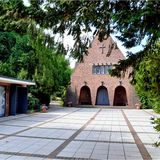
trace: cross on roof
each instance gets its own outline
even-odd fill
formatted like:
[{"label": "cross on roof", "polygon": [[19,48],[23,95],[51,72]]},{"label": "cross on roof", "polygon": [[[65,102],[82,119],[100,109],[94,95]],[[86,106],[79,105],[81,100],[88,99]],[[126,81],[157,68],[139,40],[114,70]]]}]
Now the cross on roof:
[{"label": "cross on roof", "polygon": [[104,52],[104,48],[106,48],[104,44],[103,43],[101,47],[98,48],[102,49],[102,55]]}]

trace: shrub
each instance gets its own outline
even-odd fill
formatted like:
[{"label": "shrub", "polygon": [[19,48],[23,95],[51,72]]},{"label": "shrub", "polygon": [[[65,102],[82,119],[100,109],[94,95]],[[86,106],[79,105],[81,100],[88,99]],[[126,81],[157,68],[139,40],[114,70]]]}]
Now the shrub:
[{"label": "shrub", "polygon": [[[155,120],[154,118],[152,119],[154,124],[156,124],[154,127],[156,131],[160,132],[160,118],[156,118]],[[159,142],[158,140],[155,144],[155,146],[159,147],[160,145],[160,136],[159,138]]]},{"label": "shrub", "polygon": [[41,108],[39,107],[40,105],[39,99],[34,96],[30,93],[28,95],[28,109],[32,111],[38,110]]}]

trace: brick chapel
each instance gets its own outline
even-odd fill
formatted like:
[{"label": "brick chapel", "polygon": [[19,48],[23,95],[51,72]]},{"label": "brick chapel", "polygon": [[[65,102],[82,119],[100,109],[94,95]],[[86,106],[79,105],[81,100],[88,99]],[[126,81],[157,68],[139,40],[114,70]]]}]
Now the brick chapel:
[{"label": "brick chapel", "polygon": [[129,108],[134,106],[137,101],[137,98],[133,87],[130,83],[130,79],[128,79],[128,74],[123,78],[110,77],[109,70],[113,68],[113,65],[118,63],[119,60],[126,59],[122,53],[119,49],[116,44],[111,37],[108,38],[102,42],[99,41],[97,36],[93,41],[91,46],[88,50],[88,55],[84,55],[83,62],[76,63],[75,68],[71,77],[71,83],[70,87],[67,92],[66,104],[71,103],[73,106],[78,105],[91,105],[96,106],[94,105],[109,106],[125,106]]}]

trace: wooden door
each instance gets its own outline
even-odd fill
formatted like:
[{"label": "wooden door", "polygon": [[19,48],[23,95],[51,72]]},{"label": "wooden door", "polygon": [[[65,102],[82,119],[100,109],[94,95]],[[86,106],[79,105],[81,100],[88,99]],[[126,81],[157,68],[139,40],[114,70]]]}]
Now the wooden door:
[{"label": "wooden door", "polygon": [[91,96],[89,87],[85,86],[83,86],[80,91],[79,104],[84,105],[91,105]]},{"label": "wooden door", "polygon": [[126,91],[124,87],[122,86],[118,86],[115,90],[114,98],[114,102],[113,105],[116,106],[126,106],[127,104],[127,100]]}]

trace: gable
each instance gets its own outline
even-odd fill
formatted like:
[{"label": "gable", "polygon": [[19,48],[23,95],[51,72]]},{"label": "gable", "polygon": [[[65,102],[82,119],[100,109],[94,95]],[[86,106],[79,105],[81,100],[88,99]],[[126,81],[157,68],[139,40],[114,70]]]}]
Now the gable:
[{"label": "gable", "polygon": [[118,63],[119,60],[124,59],[125,59],[124,55],[122,53],[119,49],[117,45],[110,36],[109,38],[108,36],[108,39],[103,41],[104,42],[100,42],[98,39],[98,37],[96,37],[93,41],[91,46],[92,47],[88,49],[88,55],[85,55],[84,58],[84,63],[103,64],[101,63],[106,64],[106,63],[109,64],[114,64]]},{"label": "gable", "polygon": [[[113,65],[118,63],[119,60],[125,59],[124,55],[122,53],[118,48],[112,38],[110,37],[102,42],[103,43],[99,42],[98,38],[96,37],[93,41],[91,46],[92,47],[88,49],[88,55],[84,55],[84,61],[80,63],[77,63],[73,73],[72,72],[71,81],[71,90],[76,96],[76,104],[81,104],[85,103],[90,104],[96,105],[94,104],[103,105],[101,104],[116,105],[127,105],[125,104],[131,105],[133,104],[132,91],[133,93],[132,87],[128,79],[129,69],[126,76],[120,79],[120,78],[115,77],[111,77],[109,73],[109,70],[113,68]],[[115,101],[114,98],[114,93],[117,86],[123,86],[126,90],[126,94],[121,93],[124,95],[123,98],[124,101],[120,103],[117,99]],[[89,92],[88,91],[85,95],[84,92],[82,95],[81,90],[83,87],[87,87],[90,89],[91,99],[86,99],[84,98],[89,97]],[[108,99],[103,100],[104,96],[104,94],[107,95]],[[127,94],[127,100],[126,102],[126,96]],[[106,94],[108,90],[108,95]],[[107,90],[107,91],[104,88],[104,86]],[[99,92],[99,88],[101,89]]]},{"label": "gable", "polygon": [[[83,62],[76,63],[76,65],[73,73],[71,77],[72,80],[74,76],[75,77],[82,77],[91,76],[94,74],[99,74],[98,71],[99,69],[101,73],[104,69],[104,71],[103,75],[108,75],[108,73],[104,73],[109,71],[106,70],[107,67],[108,69],[115,64],[117,64],[119,60],[125,59],[124,55],[122,53],[119,49],[116,44],[111,37],[108,37],[108,39],[101,42],[97,39],[99,38],[97,36],[93,41],[90,48],[88,50],[88,55],[84,55]],[[98,68],[98,70],[96,69]]]}]

